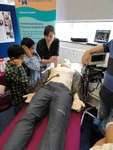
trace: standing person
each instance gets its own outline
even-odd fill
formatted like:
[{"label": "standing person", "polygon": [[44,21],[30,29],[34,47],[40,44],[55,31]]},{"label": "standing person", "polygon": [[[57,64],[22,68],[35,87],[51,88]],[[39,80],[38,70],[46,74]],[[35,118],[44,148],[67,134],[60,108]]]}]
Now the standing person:
[{"label": "standing person", "polygon": [[109,122],[113,120],[113,40],[111,40],[111,41],[105,44],[100,45],[96,46],[93,48],[86,51],[83,56],[82,61],[83,66],[87,65],[89,61],[90,57],[90,54],[101,52],[106,52],[110,53],[109,56],[107,68],[107,70],[104,80],[103,85],[101,87],[99,94],[100,98],[98,110],[98,118],[94,119],[94,124],[98,126],[96,127],[99,127],[99,132],[100,130],[102,134],[105,135],[106,125]]},{"label": "standing person", "polygon": [[59,46],[60,42],[58,38],[55,37],[55,30],[53,26],[51,25],[49,25],[45,27],[44,32],[44,38],[40,40],[37,44],[36,49],[38,54],[39,54],[41,58],[42,68],[41,66],[41,71],[45,70],[47,66],[47,64],[49,64],[53,62],[54,63],[54,67],[57,67],[58,62],[59,50]]},{"label": "standing person", "polygon": [[16,44],[14,44],[9,47],[7,52],[10,59],[10,60],[7,61],[5,71],[5,76],[6,82],[11,93],[11,103],[13,107],[14,105],[15,116],[25,104],[25,98],[23,98],[23,94],[24,95],[28,93],[28,69],[26,65],[24,64],[23,66],[23,62],[25,54],[25,50],[20,46]]},{"label": "standing person", "polygon": [[71,108],[78,111],[80,109],[85,106],[83,102],[82,103],[83,95],[83,86],[81,78],[81,76],[78,72],[71,68],[71,64],[70,64],[69,60],[66,59],[62,61],[61,67],[52,68],[52,69],[46,72],[47,76],[46,75],[43,87],[39,89],[32,99],[28,106],[26,111],[20,120],[17,124],[7,142],[2,150],[24,150],[29,140],[29,139],[32,135],[33,129],[35,125],[36,122],[39,122],[48,112],[49,118],[48,123],[45,132],[39,145],[37,149],[38,150],[63,150],[64,148],[65,136],[66,128],[67,128],[70,116],[70,112]]},{"label": "standing person", "polygon": [[32,92],[32,90],[36,87],[40,80],[40,63],[41,59],[39,55],[36,53],[34,51],[35,42],[31,39],[29,38],[23,38],[21,42],[21,44],[24,49],[26,53],[25,58],[24,56],[24,61],[26,65],[27,65],[30,70],[30,73],[28,85],[30,87],[28,87],[30,92]]}]

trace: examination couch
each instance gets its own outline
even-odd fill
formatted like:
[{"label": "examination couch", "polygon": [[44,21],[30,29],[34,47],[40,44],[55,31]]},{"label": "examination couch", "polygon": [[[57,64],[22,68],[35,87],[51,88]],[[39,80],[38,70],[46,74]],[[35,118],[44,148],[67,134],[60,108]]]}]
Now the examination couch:
[{"label": "examination couch", "polygon": [[[71,115],[68,127],[66,133],[65,146],[64,150],[79,150],[80,144],[80,124],[81,116],[82,112],[80,112],[78,113],[72,110],[71,111]],[[33,134],[30,140],[27,145],[26,150],[36,150],[37,147],[42,137],[46,127],[48,120],[48,116],[47,116],[44,118],[35,126]],[[26,109],[27,105],[23,107],[23,108],[17,115],[7,128],[4,132],[0,137],[0,150],[2,150],[2,149],[11,133],[14,128],[16,124],[22,116]]]},{"label": "examination couch", "polygon": [[[81,120],[82,112],[83,111],[77,112],[73,110],[71,110],[71,114],[68,127],[66,131],[66,135],[65,142],[64,150],[79,150],[80,148],[80,126]],[[27,145],[26,150],[36,150],[37,147],[44,133],[48,120],[48,116],[47,116],[43,118],[40,122],[35,125],[34,131],[31,138],[30,139]],[[17,123],[24,113],[26,109],[28,104],[26,104],[13,120],[6,129],[0,137],[0,150],[2,150],[3,147],[8,139],[8,138],[10,135],[16,124]],[[76,81],[78,82],[77,84],[79,85],[80,81],[77,81],[81,78],[81,77],[80,73],[76,72],[78,75],[76,77]],[[83,90],[79,87],[79,91],[81,92]],[[79,79],[78,78],[79,76]]]}]

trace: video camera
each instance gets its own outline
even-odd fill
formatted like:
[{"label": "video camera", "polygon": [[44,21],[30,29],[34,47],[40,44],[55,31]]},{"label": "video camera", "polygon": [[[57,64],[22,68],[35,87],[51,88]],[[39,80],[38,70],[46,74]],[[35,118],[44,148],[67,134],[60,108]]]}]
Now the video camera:
[{"label": "video camera", "polygon": [[104,72],[106,71],[107,67],[101,67],[96,65],[100,64],[98,65],[103,64],[105,63],[106,53],[97,53],[95,54],[91,54],[90,60],[88,65],[84,68],[84,71],[82,71],[82,76],[84,81],[93,83],[100,82],[102,81],[100,80],[104,78]]}]

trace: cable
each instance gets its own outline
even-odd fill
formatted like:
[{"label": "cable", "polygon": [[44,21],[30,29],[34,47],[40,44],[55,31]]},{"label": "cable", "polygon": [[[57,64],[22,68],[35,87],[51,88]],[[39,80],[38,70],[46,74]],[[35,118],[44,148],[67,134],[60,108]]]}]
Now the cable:
[{"label": "cable", "polygon": [[58,72],[57,74],[53,76],[45,82],[45,83],[49,81],[53,78],[55,77],[59,77],[60,75]]},{"label": "cable", "polygon": [[[49,81],[53,78],[55,77],[59,77],[61,75],[58,73],[56,74],[46,81],[45,82],[45,83]],[[37,81],[30,76],[30,78],[34,80],[36,83],[41,81]]]}]

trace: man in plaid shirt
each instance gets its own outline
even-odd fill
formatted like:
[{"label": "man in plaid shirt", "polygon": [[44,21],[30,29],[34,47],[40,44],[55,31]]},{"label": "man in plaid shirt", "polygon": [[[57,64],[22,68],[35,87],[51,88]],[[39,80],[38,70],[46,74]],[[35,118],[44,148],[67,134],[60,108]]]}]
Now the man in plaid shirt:
[{"label": "man in plaid shirt", "polygon": [[14,107],[15,115],[17,114],[24,105],[25,103],[25,98],[23,98],[23,94],[24,95],[28,93],[28,70],[27,66],[23,63],[23,61],[25,54],[25,50],[20,46],[16,44],[13,45],[8,48],[8,55],[10,59],[6,64],[5,73],[5,75],[6,81],[10,90],[11,94],[11,103]]}]

